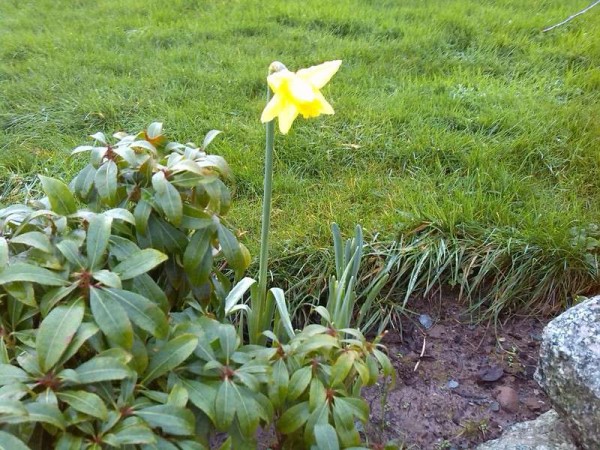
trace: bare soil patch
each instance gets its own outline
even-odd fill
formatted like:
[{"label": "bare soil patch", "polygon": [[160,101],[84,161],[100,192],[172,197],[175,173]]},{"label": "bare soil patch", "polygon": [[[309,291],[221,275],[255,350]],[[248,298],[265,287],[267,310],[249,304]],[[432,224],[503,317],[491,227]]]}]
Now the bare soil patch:
[{"label": "bare soil patch", "polygon": [[414,450],[427,449],[471,449],[481,442],[497,438],[505,428],[514,423],[535,418],[550,408],[547,398],[533,379],[537,361],[541,333],[547,320],[528,317],[512,317],[499,324],[473,324],[464,315],[465,307],[450,299],[441,302],[425,302],[417,308],[414,318],[403,320],[402,332],[390,332],[384,340],[397,371],[397,385],[385,396],[381,385],[362,391],[371,407],[371,422],[365,431],[370,441],[383,443],[394,438],[401,448]]}]

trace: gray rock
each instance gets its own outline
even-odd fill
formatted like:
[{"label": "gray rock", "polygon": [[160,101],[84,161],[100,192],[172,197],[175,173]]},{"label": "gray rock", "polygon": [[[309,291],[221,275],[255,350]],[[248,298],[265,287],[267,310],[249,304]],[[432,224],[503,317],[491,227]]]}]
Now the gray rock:
[{"label": "gray rock", "polygon": [[573,307],[549,323],[544,330],[537,371],[535,375],[536,380],[549,396],[552,405],[565,423],[582,449],[589,450],[599,450],[600,440],[600,295]]},{"label": "gray rock", "polygon": [[535,420],[516,424],[507,429],[500,438],[486,442],[478,446],[475,450],[578,450],[566,426],[561,420],[555,410],[551,410],[540,416]]}]

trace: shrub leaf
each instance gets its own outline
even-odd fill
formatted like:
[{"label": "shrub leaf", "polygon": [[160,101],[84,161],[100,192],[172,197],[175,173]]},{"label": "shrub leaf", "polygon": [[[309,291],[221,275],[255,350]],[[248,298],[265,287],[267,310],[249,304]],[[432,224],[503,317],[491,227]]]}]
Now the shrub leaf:
[{"label": "shrub leaf", "polygon": [[36,340],[36,349],[41,370],[45,373],[49,371],[59,360],[71,342],[83,319],[85,308],[82,300],[78,300],[68,305],[60,305],[54,308],[42,322],[39,328]]},{"label": "shrub leaf", "polygon": [[108,411],[104,403],[98,395],[81,390],[73,391],[62,391],[57,393],[58,398],[69,405],[75,410],[91,416],[96,417],[102,420],[106,420],[108,416]]},{"label": "shrub leaf", "polygon": [[127,280],[147,272],[168,259],[167,255],[155,249],[148,248],[132,254],[129,258],[123,261],[113,268],[113,271],[119,274],[122,280]]},{"label": "shrub leaf", "polygon": [[145,385],[178,366],[188,358],[194,351],[198,343],[198,338],[191,334],[183,334],[166,343],[151,359],[144,378],[141,383]]},{"label": "shrub leaf", "polygon": [[8,283],[23,281],[38,283],[38,284],[50,286],[62,286],[68,284],[67,281],[57,274],[47,269],[26,263],[16,263],[7,267],[2,271],[0,273],[0,285]]},{"label": "shrub leaf", "polygon": [[90,288],[90,305],[94,319],[99,327],[111,342],[126,349],[131,349],[133,342],[133,329],[126,312],[123,308],[111,295],[107,294],[104,290],[96,288]]},{"label": "shrub leaf", "polygon": [[171,405],[156,405],[136,411],[135,415],[141,418],[148,423],[151,427],[156,428],[160,427],[165,433],[184,436],[193,435],[195,431],[195,418],[193,414],[190,410],[184,408]]},{"label": "shrub leaf", "polygon": [[48,198],[53,211],[61,215],[67,215],[75,213],[77,210],[75,199],[73,195],[66,184],[59,180],[52,178],[39,175],[38,176],[42,184],[42,189]]}]

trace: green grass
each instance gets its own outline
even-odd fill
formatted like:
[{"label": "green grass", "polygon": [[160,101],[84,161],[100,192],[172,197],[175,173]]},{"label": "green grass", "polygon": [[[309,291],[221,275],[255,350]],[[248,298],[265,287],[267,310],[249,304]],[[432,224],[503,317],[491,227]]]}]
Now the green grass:
[{"label": "green grass", "polygon": [[[596,9],[549,33],[539,31],[588,5],[588,1],[454,0],[231,1],[85,0],[3,0],[0,9],[0,203],[21,199],[39,170],[69,178],[83,163],[83,159],[67,159],[68,151],[96,131],[136,130],[153,121],[162,121],[173,140],[199,140],[213,127],[226,131],[211,148],[226,157],[236,175],[235,200],[231,218],[243,231],[254,255],[258,246],[264,131],[258,121],[265,99],[265,73],[271,60],[282,60],[291,70],[332,59],[343,59],[344,65],[324,92],[336,110],[336,116],[297,122],[288,136],[277,136],[273,232],[274,254],[280,259],[293,252],[300,254],[286,273],[300,268],[303,259],[330,244],[329,225],[334,220],[349,234],[356,222],[385,242],[405,233],[405,242],[420,238],[415,258],[425,249],[449,246],[448,254],[428,260],[429,277],[438,274],[438,282],[459,282],[443,270],[452,257],[466,268],[471,258],[481,257],[486,270],[476,295],[505,304],[515,282],[521,289],[516,302],[542,301],[549,292],[561,292],[552,304],[564,304],[568,297],[598,288],[595,249],[573,244],[572,228],[598,223],[600,201],[600,38],[600,9]],[[497,276],[504,279],[503,297],[488,296]],[[548,272],[554,274],[543,293],[535,295],[536,281],[546,280]],[[512,273],[533,273],[526,281],[506,281]],[[505,255],[501,260],[490,259],[495,251]]]}]

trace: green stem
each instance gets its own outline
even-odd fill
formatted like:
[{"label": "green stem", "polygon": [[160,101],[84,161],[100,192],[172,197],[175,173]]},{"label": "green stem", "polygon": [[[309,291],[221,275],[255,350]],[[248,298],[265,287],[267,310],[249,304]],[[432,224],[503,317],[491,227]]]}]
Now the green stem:
[{"label": "green stem", "polygon": [[[261,236],[261,241],[259,261],[258,289],[253,296],[251,304],[252,314],[252,318],[249,323],[249,333],[250,343],[255,344],[263,342],[264,338],[261,333],[270,328],[273,317],[273,308],[267,305],[267,297],[268,262],[270,218],[272,195],[273,163],[274,133],[275,135],[274,119],[266,124],[265,168]],[[267,91],[267,104],[270,99],[271,94],[269,88]]]},{"label": "green stem", "polygon": [[259,287],[262,294],[266,295],[267,288],[268,266],[269,236],[272,190],[273,166],[274,130],[274,121],[269,121],[266,125],[265,171],[264,180],[264,189],[262,218],[261,241],[259,265]]}]

